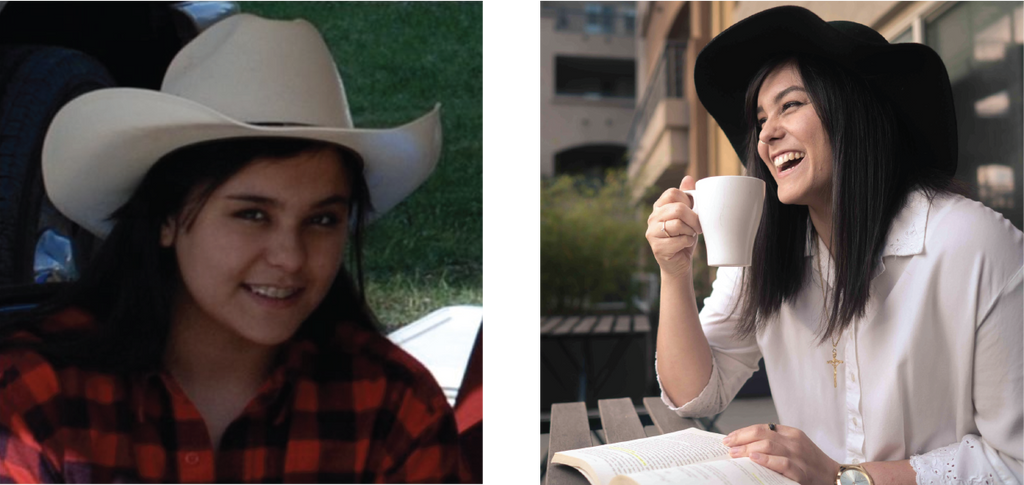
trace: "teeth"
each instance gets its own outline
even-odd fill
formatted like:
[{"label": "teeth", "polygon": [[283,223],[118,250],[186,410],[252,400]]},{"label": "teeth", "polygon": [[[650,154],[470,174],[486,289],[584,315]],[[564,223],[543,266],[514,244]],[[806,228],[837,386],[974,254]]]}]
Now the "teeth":
[{"label": "teeth", "polygon": [[253,286],[251,285],[247,287],[253,292],[260,295],[271,298],[282,299],[290,297],[299,290],[296,288],[287,288],[268,286]]},{"label": "teeth", "polygon": [[792,160],[805,157],[805,153],[801,152],[787,152],[773,159],[773,163],[778,167],[784,163]]}]

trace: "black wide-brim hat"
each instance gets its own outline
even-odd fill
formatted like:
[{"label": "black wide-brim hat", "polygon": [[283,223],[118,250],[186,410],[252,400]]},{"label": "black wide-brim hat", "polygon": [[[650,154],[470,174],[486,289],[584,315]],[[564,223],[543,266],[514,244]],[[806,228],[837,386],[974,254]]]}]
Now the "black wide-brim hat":
[{"label": "black wide-brim hat", "polygon": [[699,54],[695,62],[694,85],[700,101],[722,128],[743,164],[750,129],[745,121],[745,97],[748,86],[764,63],[779,56],[804,54],[829,60],[863,77],[881,97],[891,102],[896,114],[908,126],[917,155],[931,160],[929,164],[952,176],[957,168],[957,128],[951,86],[945,66],[937,53],[925,45],[913,43],[889,44],[879,33],[861,24],[845,21],[826,22],[804,7],[784,6],[762,11],[736,23],[711,40]]}]

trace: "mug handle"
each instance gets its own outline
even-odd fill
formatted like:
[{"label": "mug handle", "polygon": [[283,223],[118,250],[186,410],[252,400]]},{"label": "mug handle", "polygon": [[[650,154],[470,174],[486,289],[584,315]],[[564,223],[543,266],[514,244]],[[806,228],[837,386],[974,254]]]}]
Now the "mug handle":
[{"label": "mug handle", "polygon": [[697,191],[695,188],[690,190],[683,190],[683,192],[691,197],[693,201],[692,211],[699,216],[697,209],[698,202],[697,195]]}]

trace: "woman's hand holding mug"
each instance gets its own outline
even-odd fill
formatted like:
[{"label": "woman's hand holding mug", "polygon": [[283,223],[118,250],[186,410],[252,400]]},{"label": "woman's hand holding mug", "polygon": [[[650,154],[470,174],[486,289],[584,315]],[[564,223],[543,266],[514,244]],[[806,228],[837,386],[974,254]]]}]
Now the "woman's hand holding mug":
[{"label": "woman's hand holding mug", "polygon": [[679,188],[671,188],[665,191],[654,204],[654,209],[649,218],[646,235],[663,275],[677,276],[690,274],[693,251],[698,235],[702,232],[697,214],[692,209],[694,200],[682,191],[695,189],[695,180],[687,175],[682,181]]}]

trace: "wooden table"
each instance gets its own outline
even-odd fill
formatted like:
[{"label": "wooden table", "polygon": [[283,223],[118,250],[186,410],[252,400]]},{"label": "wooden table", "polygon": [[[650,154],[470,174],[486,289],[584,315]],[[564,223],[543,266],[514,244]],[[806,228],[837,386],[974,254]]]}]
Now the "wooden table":
[{"label": "wooden table", "polygon": [[[558,345],[569,359],[575,371],[578,381],[574,383],[562,382],[562,386],[567,389],[576,388],[576,399],[592,403],[612,374],[618,367],[626,349],[635,338],[641,338],[645,347],[646,361],[651,363],[643,367],[644,371],[645,385],[653,381],[653,343],[650,322],[645,314],[635,315],[549,316],[541,317],[541,337],[542,343],[550,341]],[[614,342],[614,347],[608,359],[595,359],[592,355],[595,346],[603,342]],[[558,366],[552,364],[542,350],[542,366],[548,368],[555,377],[559,375]],[[571,347],[579,348],[582,352],[574,352]]]},{"label": "wooden table", "polygon": [[[607,444],[642,438],[686,429],[697,425],[694,421],[680,417],[666,407],[659,397],[647,397],[642,401],[654,425],[645,430],[631,400],[627,398],[599,400],[598,404],[602,426]],[[546,485],[588,485],[587,481],[581,473],[573,468],[563,465],[552,465],[551,460],[555,452],[594,446],[600,444],[592,442],[592,436],[588,421],[587,410],[583,402],[553,404],[551,412],[550,439],[549,443],[545,481]]]}]

